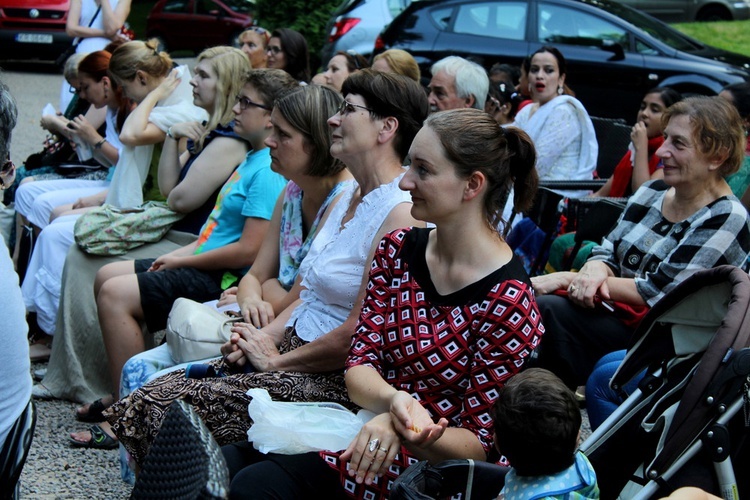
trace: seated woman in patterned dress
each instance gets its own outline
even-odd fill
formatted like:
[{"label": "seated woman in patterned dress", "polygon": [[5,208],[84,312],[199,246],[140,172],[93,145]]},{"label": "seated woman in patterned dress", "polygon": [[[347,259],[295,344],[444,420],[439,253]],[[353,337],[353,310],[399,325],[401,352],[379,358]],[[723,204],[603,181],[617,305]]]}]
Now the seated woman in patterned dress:
[{"label": "seated woman in patterned dress", "polygon": [[498,387],[521,369],[544,332],[528,275],[496,229],[505,194],[513,185],[518,208],[529,207],[536,188],[535,153],[528,135],[516,128],[501,129],[489,115],[477,109],[463,109],[431,114],[409,151],[413,163],[399,185],[413,196],[412,216],[435,224],[435,229],[409,228],[390,232],[380,243],[371,266],[367,293],[347,362],[346,382],[351,401],[377,414],[359,433],[346,450],[298,455],[262,455],[249,442],[243,442],[223,447],[232,478],[230,498],[303,498],[315,495],[333,499],[347,493],[359,498],[386,498],[393,479],[407,466],[417,460],[439,461],[458,457],[486,461],[493,446],[491,409]]}]

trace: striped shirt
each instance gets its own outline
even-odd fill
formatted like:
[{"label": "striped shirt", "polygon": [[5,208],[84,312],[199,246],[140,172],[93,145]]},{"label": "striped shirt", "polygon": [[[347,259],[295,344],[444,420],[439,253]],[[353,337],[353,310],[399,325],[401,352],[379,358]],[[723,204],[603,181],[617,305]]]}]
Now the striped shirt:
[{"label": "striped shirt", "polygon": [[734,195],[720,197],[681,222],[671,222],[662,215],[662,205],[669,186],[662,181],[651,181],[642,185],[630,199],[617,224],[600,246],[595,247],[589,260],[603,261],[613,270],[616,276],[635,279],[636,289],[649,306],[653,306],[661,297],[696,271],[723,265],[744,266],[750,250],[750,219],[747,211]]}]

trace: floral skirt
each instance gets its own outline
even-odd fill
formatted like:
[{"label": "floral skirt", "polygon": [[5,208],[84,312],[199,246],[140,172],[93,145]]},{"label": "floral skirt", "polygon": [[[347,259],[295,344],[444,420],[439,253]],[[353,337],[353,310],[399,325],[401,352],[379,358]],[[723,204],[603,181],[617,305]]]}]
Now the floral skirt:
[{"label": "floral skirt", "polygon": [[[220,446],[247,439],[246,433],[252,423],[249,418],[247,407],[251,399],[246,393],[249,388],[266,388],[273,399],[281,401],[308,402],[322,401],[339,403],[351,408],[355,406],[349,401],[344,381],[343,370],[323,373],[278,372],[261,372],[239,373],[220,377],[197,379],[186,378],[184,370],[178,370],[156,379],[116,403],[107,410],[105,416],[119,439],[138,464],[142,463],[171,403],[180,398],[192,405],[212,433]],[[305,344],[294,332],[293,328],[288,328],[279,349],[281,355]],[[223,359],[210,362],[226,372],[230,369],[223,365]]]}]

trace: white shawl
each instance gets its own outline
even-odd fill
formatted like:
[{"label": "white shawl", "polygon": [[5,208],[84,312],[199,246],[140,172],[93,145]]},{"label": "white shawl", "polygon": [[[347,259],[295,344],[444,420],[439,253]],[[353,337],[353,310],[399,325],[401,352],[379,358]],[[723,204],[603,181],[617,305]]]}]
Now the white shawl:
[{"label": "white shawl", "polygon": [[[105,203],[121,208],[137,207],[143,204],[143,198],[142,187],[146,180],[151,163],[154,145],[130,146],[123,145],[109,189]],[[149,115],[149,122],[154,124],[166,132],[168,128],[176,123],[191,121],[196,121],[200,122],[209,118],[206,111],[194,105],[192,98],[192,89],[189,83],[191,78],[189,69],[182,66],[183,74],[180,84],[165,100],[159,101]]]},{"label": "white shawl", "polygon": [[[528,105],[518,113],[514,124],[528,133],[537,148],[537,166],[541,180],[586,180],[591,179],[596,168],[598,151],[598,146],[594,129],[590,117],[580,101],[570,96],[563,95],[556,97],[542,106]],[[561,129],[556,122],[564,105],[574,110],[578,130],[580,134],[580,141],[576,157],[565,156],[561,145],[571,141],[570,130]],[[535,112],[531,114],[535,107]]]}]

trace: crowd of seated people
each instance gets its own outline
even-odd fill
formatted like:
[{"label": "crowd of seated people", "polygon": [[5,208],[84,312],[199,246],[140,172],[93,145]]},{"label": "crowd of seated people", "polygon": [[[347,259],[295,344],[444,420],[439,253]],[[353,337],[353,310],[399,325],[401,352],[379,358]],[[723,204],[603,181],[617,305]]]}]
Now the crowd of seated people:
[{"label": "crowd of seated people", "polygon": [[[131,482],[142,466],[172,402],[182,398],[197,412],[223,450],[231,477],[230,498],[366,495],[386,499],[394,479],[413,462],[468,458],[505,464],[520,456],[510,478],[525,487],[524,478],[575,469],[584,476],[583,498],[598,496],[590,463],[574,449],[580,421],[571,410],[572,390],[589,382],[588,399],[599,401],[595,424],[621,402],[605,389],[636,326],[651,307],[694,271],[721,265],[746,266],[750,252],[750,217],[740,199],[748,188],[748,87],[728,86],[720,97],[683,98],[671,89],[654,88],[644,96],[631,137],[631,147],[600,191],[565,194],[629,197],[619,221],[602,242],[594,242],[581,270],[530,277],[524,261],[534,250],[521,238],[507,238],[515,215],[531,209],[540,180],[592,180],[599,148],[589,114],[567,85],[566,57],[557,48],[544,46],[529,56],[520,68],[496,64],[489,75],[480,65],[453,55],[435,63],[428,87],[421,86],[418,64],[406,51],[389,50],[370,61],[352,52],[337,52],[319,78],[311,79],[307,42],[296,30],[253,28],[239,35],[239,48],[215,47],[200,53],[195,68],[179,68],[152,42],[133,41],[83,57],[76,68],[77,97],[107,111],[101,133],[88,118],[72,117],[70,129],[93,146],[99,159],[112,169],[111,180],[77,182],[64,196],[41,180],[29,181],[16,193],[20,213],[41,229],[22,288],[26,309],[36,312],[38,326],[52,338],[46,374],[32,389],[33,397],[69,399],[81,403],[75,418],[94,425],[70,435],[72,445],[107,449],[120,447],[123,478]],[[335,402],[376,414],[345,449],[286,456],[264,456],[248,442],[250,388],[265,388],[276,401]],[[128,209],[158,199],[183,216],[162,239],[115,256],[89,255],[73,242],[73,230],[81,208],[106,204]],[[199,360],[207,377],[193,378],[153,336],[165,328],[174,301],[181,297],[235,309],[242,318],[214,359]],[[548,469],[535,466],[501,434],[526,419],[492,423],[503,405],[519,404],[513,391],[536,391],[558,403],[567,423],[561,459]],[[532,372],[551,396],[523,378],[500,390],[528,365],[546,369]]]}]

